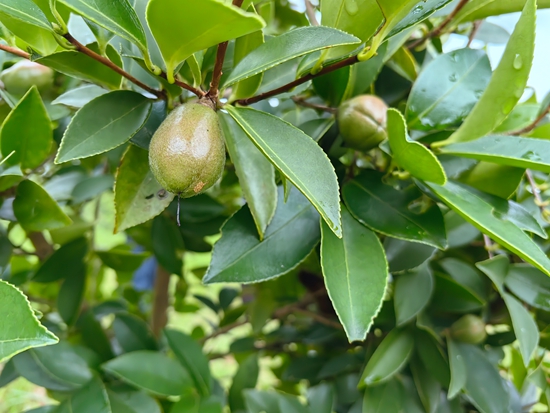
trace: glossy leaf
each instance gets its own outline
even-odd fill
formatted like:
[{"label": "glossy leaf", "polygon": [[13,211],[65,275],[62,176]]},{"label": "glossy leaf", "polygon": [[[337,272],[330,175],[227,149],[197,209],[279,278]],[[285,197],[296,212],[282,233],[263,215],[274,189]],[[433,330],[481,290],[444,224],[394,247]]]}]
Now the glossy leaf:
[{"label": "glossy leaf", "polygon": [[446,177],[443,168],[435,156],[431,151],[421,144],[408,138],[406,126],[404,118],[398,110],[392,108],[388,110],[388,126],[387,128],[389,143],[394,161],[413,176],[424,181],[434,182],[442,186],[446,181]]},{"label": "glossy leaf", "polygon": [[25,23],[39,27],[47,30],[52,31],[52,27],[47,18],[40,8],[31,0],[3,0],[0,4],[0,16],[5,15],[21,21]]},{"label": "glossy leaf", "polygon": [[462,142],[449,145],[442,148],[443,153],[484,161],[526,169],[528,168],[545,172],[550,172],[550,141],[543,139],[538,139],[516,136],[509,136],[491,135],[469,142]]},{"label": "glossy leaf", "polygon": [[430,299],[434,289],[434,280],[430,269],[426,262],[418,268],[399,275],[394,284],[394,302],[397,325],[399,326],[404,324],[413,318],[426,307]]},{"label": "glossy leaf", "polygon": [[484,299],[478,296],[477,294],[455,280],[440,273],[435,273],[435,287],[430,305],[435,309],[446,312],[459,313],[465,313],[479,310],[485,303]]},{"label": "glossy leaf", "polygon": [[445,186],[440,186],[433,184],[429,184],[430,187],[448,206],[459,214],[466,220],[491,237],[497,242],[503,246],[532,264],[550,276],[550,261],[531,238],[526,235],[523,231],[514,224],[506,219],[502,219],[494,215],[492,206],[478,196],[471,192],[466,187],[449,181]]},{"label": "glossy leaf", "polygon": [[381,243],[375,233],[363,226],[352,217],[344,206],[342,210],[343,238],[338,238],[323,221],[322,225],[321,262],[326,286],[329,296],[350,342],[364,340],[372,324],[374,318],[380,310],[385,293],[388,280],[388,266]]},{"label": "glossy leaf", "polygon": [[[393,379],[388,382],[377,386],[369,387],[365,390],[362,406],[361,413],[373,413],[398,412],[401,408],[403,406],[407,405],[405,391],[401,382],[397,379]],[[409,404],[407,409],[412,409]]]},{"label": "glossy leaf", "polygon": [[136,44],[142,51],[147,52],[147,40],[143,29],[136,13],[132,6],[128,0],[96,0],[92,1],[84,0],[59,0],[63,3],[68,6],[71,10],[92,22],[125,39]]},{"label": "glossy leaf", "polygon": [[173,83],[175,70],[178,65],[196,52],[231,39],[237,38],[261,29],[265,24],[259,16],[253,13],[249,13],[218,0],[203,0],[199,3],[193,0],[151,0],[147,7],[147,22],[161,52],[166,65],[168,80]]},{"label": "glossy leaf", "polygon": [[550,312],[550,278],[539,270],[527,264],[516,264],[511,265],[504,281],[506,285],[517,297],[531,306]]},{"label": "glossy leaf", "polygon": [[275,182],[275,171],[268,159],[259,151],[240,127],[232,118],[226,115],[221,115],[220,118],[227,148],[232,161],[248,206],[256,224],[260,239],[263,239],[264,233],[274,214],[277,204],[277,188]]},{"label": "glossy leaf", "polygon": [[[521,12],[525,4],[525,0],[512,0],[504,2],[497,0],[478,0],[470,2],[457,15],[456,18],[457,23],[466,22],[484,19],[487,17],[517,12]],[[550,8],[550,0],[538,0],[537,5],[538,9]]]},{"label": "glossy leaf", "polygon": [[[12,165],[19,164],[23,170],[36,168],[43,163],[50,153],[53,141],[51,122],[49,118],[39,93],[36,87],[32,87],[18,103],[5,120],[0,131],[2,156],[6,157],[13,151],[15,153],[6,160],[6,165]],[[32,118],[32,123],[27,120]]]},{"label": "glossy leaf", "polygon": [[388,37],[391,37],[414,25],[418,24],[429,17],[437,11],[447,5],[452,0],[423,0],[417,2],[416,6],[413,7],[405,17],[401,19],[388,35]]},{"label": "glossy leaf", "polygon": [[318,215],[308,201],[295,189],[291,190],[288,200],[284,203],[283,189],[279,186],[277,210],[270,224],[267,228],[263,241],[259,240],[252,216],[247,206],[243,207],[226,222],[222,228],[222,238],[215,244],[211,263],[203,280],[204,283],[221,282],[237,282],[246,283],[264,281],[286,273],[292,269],[308,256],[311,251],[319,241],[319,226]]},{"label": "glossy leaf", "polygon": [[408,126],[413,129],[425,130],[442,129],[458,125],[468,114],[479,98],[488,84],[492,72],[488,58],[484,51],[467,48],[441,55],[428,64],[424,69],[413,86],[407,102],[406,117]]},{"label": "glossy leaf", "polygon": [[84,238],[80,237],[62,246],[57,250],[42,264],[33,277],[32,281],[42,283],[53,282],[68,277],[77,277],[82,271],[84,267],[84,259],[88,251],[88,241]]},{"label": "glossy leaf", "polygon": [[426,412],[436,412],[439,406],[441,397],[441,385],[418,357],[413,357],[410,365],[415,385],[419,396]]},{"label": "glossy leaf", "polygon": [[334,169],[327,156],[317,144],[300,130],[272,115],[249,108],[234,108],[229,106],[225,108],[262,152],[288,180],[294,184],[309,200],[319,212],[324,220],[337,236],[341,237],[340,208],[338,186]]},{"label": "glossy leaf", "polygon": [[442,143],[438,142],[436,146],[474,140],[487,134],[499,126],[515,106],[523,94],[529,75],[533,59],[535,34],[536,0],[527,0],[522,13],[498,66],[495,70],[485,91],[459,129],[448,139]]},{"label": "glossy leaf", "polygon": [[390,379],[402,369],[404,368],[412,353],[414,345],[414,341],[413,334],[409,331],[396,328],[387,335],[376,349],[374,353],[368,361],[361,378],[361,383],[368,386],[385,382]]},{"label": "glossy leaf", "polygon": [[57,337],[40,324],[28,300],[19,289],[4,281],[0,281],[0,294],[3,298],[0,301],[0,312],[3,316],[4,321],[0,330],[0,363],[15,355],[33,347],[37,347],[46,346],[54,344],[58,341]]},{"label": "glossy leaf", "polygon": [[539,333],[537,325],[532,316],[522,303],[508,293],[503,293],[502,296],[505,302],[509,312],[516,337],[519,343],[520,350],[525,367],[529,366],[531,358],[538,345],[539,339]]},{"label": "glossy leaf", "polygon": [[429,245],[404,241],[396,238],[387,237],[384,241],[384,247],[389,266],[389,271],[393,273],[413,269],[419,266],[431,257],[434,253],[436,249]]},{"label": "glossy leaf", "polygon": [[80,109],[71,121],[63,137],[55,162],[61,163],[102,153],[121,145],[130,139],[144,124],[148,117],[151,110],[151,102],[142,95],[134,92],[121,90],[112,92],[98,97]]},{"label": "glossy leaf", "polygon": [[316,385],[309,388],[307,393],[309,405],[310,412],[321,413],[332,413],[333,409],[333,405],[335,394],[333,387],[328,383],[322,383]]},{"label": "glossy leaf", "polygon": [[[525,173],[524,169],[481,161],[474,166],[471,170],[467,171],[458,178],[459,181],[482,192],[506,199],[511,197],[517,190],[519,185],[522,180]],[[468,160],[466,157],[461,159]]]},{"label": "glossy leaf", "polygon": [[[35,59],[34,61],[67,75],[80,79],[93,82],[110,89],[116,89],[120,87],[122,76],[103,64],[84,54],[76,51],[62,51]],[[106,52],[107,57],[117,66],[122,67],[122,62],[121,58],[113,47],[109,45]],[[95,52],[99,54],[99,49],[96,43],[86,46]]]},{"label": "glossy leaf", "polygon": [[430,206],[425,212],[418,214],[409,209],[410,204],[421,197],[421,193],[416,187],[412,186],[403,190],[397,190],[382,182],[383,174],[372,170],[365,170],[342,188],[342,192],[344,200],[351,213],[361,222],[376,231],[392,237],[410,241],[419,242],[443,249],[447,245],[443,217],[437,204]]},{"label": "glossy leaf", "polygon": [[326,48],[344,45],[361,43],[359,39],[342,31],[328,27],[315,26],[301,28],[295,29],[273,38],[257,48],[240,61],[231,73],[226,81],[224,86],[230,86],[237,82],[248,78],[294,58],[319,50]]},{"label": "glossy leaf", "polygon": [[108,397],[104,383],[98,378],[94,378],[85,386],[73,394],[56,408],[53,413],[70,413],[74,412],[91,413],[113,413],[112,407]]},{"label": "glossy leaf", "polygon": [[130,145],[124,155],[116,174],[115,193],[115,208],[116,212],[115,225],[115,233],[147,221],[156,216],[166,209],[173,199],[175,195],[164,190],[154,177],[149,167],[148,152],[134,145]]},{"label": "glossy leaf", "polygon": [[79,271],[70,270],[75,272],[71,277],[67,277],[60,288],[58,297],[57,298],[57,307],[59,314],[65,323],[69,326],[74,325],[80,313],[80,309],[82,304],[86,289],[86,283],[87,279],[85,266],[80,266]]},{"label": "glossy leaf", "polygon": [[63,105],[74,108],[80,108],[84,106],[92,100],[104,94],[108,93],[108,91],[98,86],[94,85],[85,85],[68,91],[56,98],[51,104],[58,104]]},{"label": "glossy leaf", "polygon": [[193,386],[190,376],[181,366],[161,353],[152,351],[135,351],[118,357],[102,365],[104,370],[114,375],[124,382],[158,396],[165,397],[181,395],[187,389]]},{"label": "glossy leaf", "polygon": [[470,397],[474,405],[483,413],[499,413],[508,411],[509,399],[509,394],[499,373],[494,366],[481,349],[473,345],[468,344],[456,343],[459,353],[463,360],[467,375],[465,390]]},{"label": "glossy leaf", "polygon": [[467,374],[466,366],[463,360],[458,343],[448,337],[447,341],[448,353],[451,375],[451,379],[448,391],[448,398],[453,399],[466,386]]},{"label": "glossy leaf", "polygon": [[191,337],[176,330],[165,330],[164,333],[170,347],[182,365],[189,373],[197,389],[202,396],[209,396],[211,388],[211,377],[209,367],[209,361],[203,353],[200,344]]},{"label": "glossy leaf", "polygon": [[240,411],[245,409],[244,391],[247,389],[251,389],[255,388],[258,380],[260,366],[259,365],[259,358],[257,354],[252,354],[241,362],[235,375],[230,389],[228,395],[228,401],[231,411]]},{"label": "glossy leaf", "polygon": [[65,214],[59,206],[41,186],[30,180],[25,180],[18,185],[15,199],[13,202],[13,207],[14,213],[20,225],[27,231],[40,231],[58,228],[71,224],[71,219]]},{"label": "glossy leaf", "polygon": [[124,352],[128,353],[141,350],[157,350],[157,344],[154,336],[147,323],[143,320],[129,313],[118,313],[113,323],[113,329],[115,337]]},{"label": "glossy leaf", "polygon": [[158,215],[153,221],[151,234],[153,246],[152,247],[155,257],[160,265],[171,274],[176,274],[182,276],[183,261],[181,257],[181,252],[184,248],[184,245],[181,232],[178,229],[175,222],[166,215]]}]

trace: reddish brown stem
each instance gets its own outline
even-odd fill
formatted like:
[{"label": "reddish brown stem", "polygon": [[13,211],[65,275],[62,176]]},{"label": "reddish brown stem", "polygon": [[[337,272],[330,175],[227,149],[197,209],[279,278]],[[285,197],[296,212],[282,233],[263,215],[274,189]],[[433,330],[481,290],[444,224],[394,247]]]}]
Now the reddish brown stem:
[{"label": "reddish brown stem", "polygon": [[316,17],[315,11],[316,12],[315,8],[311,2],[310,0],[305,0],[306,14],[312,26],[319,26],[319,23]]},{"label": "reddish brown stem", "polygon": [[[218,98],[219,88],[221,78],[223,71],[223,65],[228,45],[228,42],[223,42],[218,45],[216,59],[209,91],[207,95],[216,102]],[[233,0],[232,4],[237,7],[241,7],[244,0]]]},{"label": "reddish brown stem", "polygon": [[[191,92],[200,98],[204,96],[207,94],[203,91],[188,84],[177,79],[175,79],[174,84],[178,86]],[[167,79],[167,75],[163,71],[159,76],[163,78],[163,79]]]},{"label": "reddish brown stem", "polygon": [[0,44],[0,50],[2,50],[12,54],[26,59],[30,59],[30,54],[24,51],[14,47],[9,46],[2,44]]},{"label": "reddish brown stem", "polygon": [[238,100],[233,103],[246,106],[288,91],[297,86],[315,78],[339,69],[348,66],[355,64],[359,61],[356,55],[350,57],[324,68],[316,74],[312,74],[310,73],[287,84],[280,87],[253,97]]},{"label": "reddish brown stem", "polygon": [[442,23],[431,31],[421,38],[408,45],[408,49],[413,49],[431,38],[440,36],[446,27],[447,27],[462,8],[467,4],[469,0],[461,0],[455,8],[445,19]]},{"label": "reddish brown stem", "polygon": [[167,312],[169,304],[169,289],[170,273],[159,264],[157,268],[154,289],[154,296],[153,309],[151,323],[151,327],[153,332],[156,337],[159,337],[162,330],[167,324],[168,320],[168,316]]},{"label": "reddish brown stem", "polygon": [[296,97],[292,97],[292,99],[297,105],[323,111],[328,112],[333,114],[337,112],[337,109],[323,105],[312,103],[305,100],[305,98]]},{"label": "reddish brown stem", "polygon": [[39,259],[42,262],[54,252],[52,245],[45,239],[44,235],[40,232],[29,232],[27,235],[34,247],[36,255]]},{"label": "reddish brown stem", "polygon": [[521,129],[508,133],[510,135],[521,135],[529,133],[537,127],[538,123],[544,119],[547,115],[550,110],[550,105],[549,105],[540,114],[535,120],[528,125]]}]

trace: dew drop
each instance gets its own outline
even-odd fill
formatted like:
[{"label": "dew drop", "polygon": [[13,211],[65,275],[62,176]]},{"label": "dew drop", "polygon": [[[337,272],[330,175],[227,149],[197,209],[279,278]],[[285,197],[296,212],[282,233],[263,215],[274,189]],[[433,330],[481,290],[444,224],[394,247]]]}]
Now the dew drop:
[{"label": "dew drop", "polygon": [[515,107],[516,101],[515,99],[510,99],[503,105],[502,110],[503,114],[508,115],[512,110]]},{"label": "dew drop", "polygon": [[359,11],[359,7],[356,0],[346,0],[345,3],[345,8],[349,15],[355,15]]},{"label": "dew drop", "polygon": [[518,70],[522,68],[523,66],[523,60],[520,54],[516,54],[516,55],[513,62],[513,67]]},{"label": "dew drop", "polygon": [[539,161],[542,159],[537,154],[532,151],[528,151],[521,156],[521,158],[533,161]]},{"label": "dew drop", "polygon": [[483,90],[476,90],[474,93],[474,95],[476,99],[480,99],[483,94]]},{"label": "dew drop", "polygon": [[417,15],[421,13],[424,9],[425,8],[421,5],[417,5],[412,11],[412,14]]},{"label": "dew drop", "polygon": [[453,75],[452,73],[449,77],[449,81],[454,82],[458,81],[457,80],[457,75],[453,73]]}]

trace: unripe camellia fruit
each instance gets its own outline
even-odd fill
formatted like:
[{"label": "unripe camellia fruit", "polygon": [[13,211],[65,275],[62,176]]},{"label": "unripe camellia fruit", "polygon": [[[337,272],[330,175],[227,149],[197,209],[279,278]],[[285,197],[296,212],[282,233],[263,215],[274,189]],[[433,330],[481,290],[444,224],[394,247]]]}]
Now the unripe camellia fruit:
[{"label": "unripe camellia fruit", "polygon": [[159,183],[167,190],[184,198],[200,194],[213,185],[219,178],[223,171],[225,163],[225,150],[223,134],[216,112],[209,106],[198,103],[185,103],[172,111],[158,128],[150,142],[149,153],[149,163],[153,174]]},{"label": "unripe camellia fruit", "polygon": [[359,95],[345,102],[338,108],[337,119],[340,131],[344,141],[348,147],[362,151],[366,151],[375,147],[387,137],[386,130],[386,114],[388,108],[384,101],[376,96],[370,95]]},{"label": "unripe camellia fruit", "polygon": [[471,314],[466,314],[454,323],[452,325],[450,331],[451,337],[458,341],[471,344],[478,344],[484,341],[487,336],[485,328],[485,324],[481,318]]},{"label": "unripe camellia fruit", "polygon": [[54,78],[54,71],[50,68],[37,63],[25,60],[21,60],[9,68],[3,71],[0,75],[0,79],[4,84],[7,91],[17,95],[24,95],[34,84],[41,92],[48,90],[53,86]]}]

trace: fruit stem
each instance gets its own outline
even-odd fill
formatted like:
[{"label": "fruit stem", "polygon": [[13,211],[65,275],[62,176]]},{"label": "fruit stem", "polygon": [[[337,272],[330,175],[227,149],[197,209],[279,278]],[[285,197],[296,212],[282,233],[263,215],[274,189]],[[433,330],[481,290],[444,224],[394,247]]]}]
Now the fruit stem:
[{"label": "fruit stem", "polygon": [[178,193],[177,206],[176,218],[178,227],[182,226],[181,225],[180,220],[180,207],[181,195],[182,194]]}]

